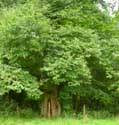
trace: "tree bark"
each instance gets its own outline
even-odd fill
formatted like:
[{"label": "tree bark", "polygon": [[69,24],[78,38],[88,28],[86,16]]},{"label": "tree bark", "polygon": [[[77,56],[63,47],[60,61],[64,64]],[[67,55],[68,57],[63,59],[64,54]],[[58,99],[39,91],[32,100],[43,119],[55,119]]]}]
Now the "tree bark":
[{"label": "tree bark", "polygon": [[57,92],[53,92],[53,93],[48,94],[50,93],[45,93],[44,96],[41,109],[41,113],[42,117],[47,118],[51,118],[58,117],[61,113],[61,109],[60,104],[57,97]]}]

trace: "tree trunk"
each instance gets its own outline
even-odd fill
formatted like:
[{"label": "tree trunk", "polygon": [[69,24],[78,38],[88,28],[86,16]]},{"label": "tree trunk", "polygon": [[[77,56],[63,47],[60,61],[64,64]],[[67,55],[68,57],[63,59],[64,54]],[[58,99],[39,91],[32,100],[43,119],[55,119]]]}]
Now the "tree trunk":
[{"label": "tree trunk", "polygon": [[60,104],[57,98],[57,93],[55,92],[50,94],[46,93],[44,94],[44,98],[42,103],[41,112],[42,117],[48,118],[52,118],[57,117],[60,115],[61,111]]}]

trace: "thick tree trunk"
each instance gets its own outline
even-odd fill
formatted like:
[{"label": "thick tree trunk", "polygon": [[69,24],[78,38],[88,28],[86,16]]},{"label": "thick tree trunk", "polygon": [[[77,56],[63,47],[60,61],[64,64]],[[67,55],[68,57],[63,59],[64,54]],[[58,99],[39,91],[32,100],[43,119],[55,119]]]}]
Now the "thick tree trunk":
[{"label": "thick tree trunk", "polygon": [[42,103],[41,112],[42,117],[48,118],[52,118],[57,117],[60,115],[61,111],[60,105],[59,102],[57,98],[57,93],[55,92],[53,93],[49,93],[51,94],[46,93],[44,94],[44,98]]}]

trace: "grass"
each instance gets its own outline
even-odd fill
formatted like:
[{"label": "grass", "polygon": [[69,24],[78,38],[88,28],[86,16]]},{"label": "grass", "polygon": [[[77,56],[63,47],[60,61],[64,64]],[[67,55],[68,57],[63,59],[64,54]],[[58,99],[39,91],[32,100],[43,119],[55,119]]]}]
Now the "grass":
[{"label": "grass", "polygon": [[90,119],[83,121],[85,120],[78,119],[62,118],[55,119],[49,120],[37,118],[29,119],[31,118],[24,119],[26,118],[16,118],[10,117],[6,118],[0,117],[0,125],[119,125],[119,120],[115,118],[116,119],[100,119],[98,120],[94,119]]}]

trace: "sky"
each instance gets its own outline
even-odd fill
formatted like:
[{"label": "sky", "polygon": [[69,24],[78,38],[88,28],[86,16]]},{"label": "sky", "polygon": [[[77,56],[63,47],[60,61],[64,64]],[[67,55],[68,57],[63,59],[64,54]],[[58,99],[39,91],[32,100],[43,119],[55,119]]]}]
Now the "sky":
[{"label": "sky", "polygon": [[115,6],[115,7],[113,8],[118,9],[118,4],[119,6],[118,2],[119,4],[119,0],[103,0],[106,1],[108,3],[109,3]]},{"label": "sky", "polygon": [[[104,0],[109,6],[108,10],[109,10],[110,15],[113,15],[113,11],[117,10],[119,7],[119,0]],[[103,12],[103,9],[101,5],[99,3],[98,6]],[[112,8],[113,8],[113,9],[112,10]]]}]

